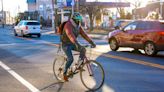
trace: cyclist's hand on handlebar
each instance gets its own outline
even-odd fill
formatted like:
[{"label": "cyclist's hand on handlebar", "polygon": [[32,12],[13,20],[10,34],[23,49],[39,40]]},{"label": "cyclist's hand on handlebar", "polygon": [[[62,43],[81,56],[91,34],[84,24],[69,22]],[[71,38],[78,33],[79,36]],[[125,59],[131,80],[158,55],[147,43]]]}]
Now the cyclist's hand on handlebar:
[{"label": "cyclist's hand on handlebar", "polygon": [[91,48],[95,48],[96,46],[97,45],[93,42],[91,42]]}]

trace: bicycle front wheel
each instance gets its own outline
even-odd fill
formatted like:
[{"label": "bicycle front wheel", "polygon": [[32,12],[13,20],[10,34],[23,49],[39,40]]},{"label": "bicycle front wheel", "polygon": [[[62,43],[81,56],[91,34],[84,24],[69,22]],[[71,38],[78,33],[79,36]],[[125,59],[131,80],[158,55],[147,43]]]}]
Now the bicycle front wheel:
[{"label": "bicycle front wheel", "polygon": [[53,64],[53,68],[54,76],[55,76],[58,81],[59,79],[59,81],[63,79],[63,74],[66,62],[66,58],[63,56],[57,56],[54,60]]},{"label": "bicycle front wheel", "polygon": [[104,82],[105,77],[103,67],[97,62],[93,60],[91,60],[87,61],[86,63],[84,63],[80,72],[80,77],[83,85],[88,89],[93,91],[97,90],[102,87],[102,86]]}]

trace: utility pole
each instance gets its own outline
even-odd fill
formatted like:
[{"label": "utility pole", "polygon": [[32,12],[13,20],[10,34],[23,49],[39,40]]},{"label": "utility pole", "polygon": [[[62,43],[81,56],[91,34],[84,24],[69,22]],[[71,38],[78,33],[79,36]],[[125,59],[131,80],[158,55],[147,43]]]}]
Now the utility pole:
[{"label": "utility pole", "polygon": [[4,29],[4,15],[3,4],[3,0],[1,0],[2,8],[2,26]]},{"label": "utility pole", "polygon": [[76,1],[72,0],[71,4],[72,6],[72,16],[74,13],[74,8],[75,2]]},{"label": "utility pole", "polygon": [[54,4],[54,0],[52,0],[52,29],[54,32],[56,27],[55,26],[55,13]]},{"label": "utility pole", "polygon": [[79,0],[76,0],[76,11],[79,12]]},{"label": "utility pole", "polygon": [[59,0],[55,0],[54,4],[55,2],[54,6],[55,4],[55,12],[54,17],[55,15],[55,19],[54,22],[55,20],[54,26],[55,24],[55,32],[57,32],[57,28],[59,25],[58,24],[59,20],[57,12],[58,11],[58,7],[57,2]]}]

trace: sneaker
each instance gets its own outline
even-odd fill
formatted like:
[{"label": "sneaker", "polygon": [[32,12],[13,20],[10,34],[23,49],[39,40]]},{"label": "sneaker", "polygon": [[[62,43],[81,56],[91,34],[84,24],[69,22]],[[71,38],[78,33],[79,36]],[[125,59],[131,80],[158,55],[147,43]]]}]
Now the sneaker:
[{"label": "sneaker", "polygon": [[63,78],[65,82],[68,82],[68,78],[67,75],[63,74]]}]

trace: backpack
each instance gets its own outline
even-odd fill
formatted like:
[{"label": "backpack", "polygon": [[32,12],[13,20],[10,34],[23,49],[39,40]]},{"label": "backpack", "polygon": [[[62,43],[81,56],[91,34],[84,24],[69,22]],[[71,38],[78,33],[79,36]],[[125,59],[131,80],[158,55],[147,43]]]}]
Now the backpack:
[{"label": "backpack", "polygon": [[59,25],[58,31],[57,29],[57,34],[62,35],[63,34],[63,30],[65,25],[67,22],[67,21],[64,22]]}]

